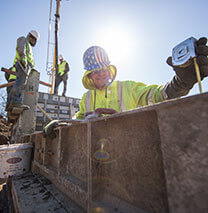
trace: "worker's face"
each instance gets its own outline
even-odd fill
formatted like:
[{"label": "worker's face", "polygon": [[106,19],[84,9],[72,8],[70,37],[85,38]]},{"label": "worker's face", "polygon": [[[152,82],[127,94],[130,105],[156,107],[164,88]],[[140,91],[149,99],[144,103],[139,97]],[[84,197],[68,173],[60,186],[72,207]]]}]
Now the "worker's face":
[{"label": "worker's face", "polygon": [[94,83],[96,88],[100,90],[104,89],[107,84],[108,84],[110,77],[110,72],[109,68],[105,68],[107,69],[103,69],[99,71],[94,71],[94,72],[90,74],[91,75],[88,77],[92,79]]},{"label": "worker's face", "polygon": [[30,45],[34,47],[35,46],[37,41],[36,38],[31,35],[29,35],[29,43],[32,44]]}]

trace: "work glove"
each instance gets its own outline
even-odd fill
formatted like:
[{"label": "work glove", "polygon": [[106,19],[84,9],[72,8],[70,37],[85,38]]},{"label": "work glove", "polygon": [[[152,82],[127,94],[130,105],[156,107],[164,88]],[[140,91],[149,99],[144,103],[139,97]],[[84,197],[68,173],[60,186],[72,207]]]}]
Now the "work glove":
[{"label": "work glove", "polygon": [[84,116],[85,116],[85,119],[90,119],[100,117],[102,117],[103,114],[109,114],[109,115],[117,113],[117,111],[111,108],[98,108],[96,109],[92,112],[86,112]]},{"label": "work glove", "polygon": [[45,138],[48,137],[52,140],[56,138],[56,134],[54,130],[58,125],[59,120],[54,120],[50,122],[43,128],[43,135]]},{"label": "work glove", "polygon": [[[165,62],[172,67],[176,74],[173,78],[171,82],[167,83],[164,88],[165,92],[167,95],[166,99],[169,99],[183,96],[188,94],[188,93],[197,81],[194,63],[192,59],[190,64],[186,67],[179,67],[173,66],[172,61],[172,57],[168,57],[167,61]],[[208,76],[208,57],[207,59],[208,53],[208,46],[206,46],[207,40],[207,38],[203,37],[196,41],[196,43],[195,52],[197,56],[196,57],[200,72],[201,80]]]},{"label": "work glove", "polygon": [[95,112],[101,115],[102,114],[113,114],[117,113],[117,111],[111,108],[98,108],[94,110],[96,111]]},{"label": "work glove", "polygon": [[71,126],[73,124],[77,124],[83,121],[81,120],[75,120],[71,119],[69,120],[54,120],[48,123],[43,129],[43,135],[45,138],[48,137],[53,140],[54,139],[56,138],[56,134],[54,130],[56,127],[67,126]]}]

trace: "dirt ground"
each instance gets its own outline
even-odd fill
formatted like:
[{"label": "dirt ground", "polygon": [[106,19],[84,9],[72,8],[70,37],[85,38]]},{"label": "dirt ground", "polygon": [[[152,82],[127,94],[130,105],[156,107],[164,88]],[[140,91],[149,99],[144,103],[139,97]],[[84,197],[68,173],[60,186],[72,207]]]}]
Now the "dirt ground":
[{"label": "dirt ground", "polygon": [[[8,124],[6,118],[5,120],[1,114],[0,117],[0,145],[2,145],[7,144],[10,139],[11,135],[10,131],[11,125],[12,124]],[[5,213],[9,212],[8,207],[7,193],[6,186],[6,180],[4,179],[0,179],[0,213]]]},{"label": "dirt ground", "polygon": [[8,195],[6,185],[6,180],[4,179],[0,179],[0,213],[9,213],[9,208]]},{"label": "dirt ground", "polygon": [[10,139],[11,135],[10,128],[11,130],[11,124],[8,124],[6,119],[1,115],[0,116],[0,145],[7,144]]}]

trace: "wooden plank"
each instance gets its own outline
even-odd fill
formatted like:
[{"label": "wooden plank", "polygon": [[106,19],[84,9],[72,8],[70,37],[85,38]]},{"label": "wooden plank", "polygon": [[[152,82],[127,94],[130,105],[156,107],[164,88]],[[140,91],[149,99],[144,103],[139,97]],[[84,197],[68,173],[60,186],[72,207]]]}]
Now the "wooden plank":
[{"label": "wooden plank", "polygon": [[16,82],[14,81],[12,82],[10,82],[5,84],[1,84],[0,87],[1,88],[12,86],[14,86],[12,85]]},{"label": "wooden plank", "polygon": [[[3,67],[2,66],[1,71],[11,74],[16,75],[16,72],[13,71],[9,69]],[[39,81],[39,83],[45,86],[51,87],[51,84],[41,81]],[[7,86],[7,84],[2,84],[4,85],[0,85],[0,88],[6,87],[11,86],[9,85]],[[12,84],[10,85],[13,85],[14,83],[13,81]],[[1,87],[2,86],[4,87]]]}]

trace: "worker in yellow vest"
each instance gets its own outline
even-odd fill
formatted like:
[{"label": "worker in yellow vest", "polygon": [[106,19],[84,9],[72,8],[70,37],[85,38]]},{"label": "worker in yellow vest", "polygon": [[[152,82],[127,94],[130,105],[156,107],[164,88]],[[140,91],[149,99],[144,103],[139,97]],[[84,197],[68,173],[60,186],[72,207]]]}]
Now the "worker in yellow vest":
[{"label": "worker in yellow vest", "polygon": [[[25,82],[27,74],[33,67],[34,69],[34,61],[33,56],[32,49],[36,44],[36,43],[40,36],[38,32],[34,30],[31,30],[27,35],[27,37],[22,36],[17,39],[16,54],[14,61],[14,66],[16,70],[16,80],[8,96],[7,100],[6,111],[10,111],[13,107],[19,107],[28,108],[28,106],[23,105],[22,101],[22,97],[21,90],[22,86]],[[15,78],[14,76],[10,75],[11,78]]]},{"label": "worker in yellow vest", "polygon": [[[5,75],[5,77],[8,82],[9,83],[15,81],[16,81],[16,75],[10,74],[6,72]],[[7,97],[8,97],[10,92],[12,88],[12,86],[8,86],[7,89]],[[14,72],[16,72],[16,70],[15,66],[13,66],[8,69],[11,70]]]},{"label": "worker in yellow vest", "polygon": [[65,96],[66,91],[67,87],[67,84],[68,74],[70,70],[68,62],[65,60],[64,59],[62,55],[59,55],[59,59],[60,63],[58,65],[58,73],[56,75],[55,81],[54,94],[57,95],[58,93],[58,88],[61,82],[63,81],[64,86],[62,96]]},{"label": "worker in yellow vest", "polygon": [[[168,57],[167,62],[174,70],[176,74],[171,81],[163,85],[147,85],[141,82],[129,81],[115,81],[117,70],[115,66],[110,63],[107,53],[102,47],[96,46],[92,46],[86,50],[83,56],[84,69],[87,71],[83,74],[82,82],[84,86],[88,91],[84,93],[79,104],[80,111],[76,113],[76,119],[88,119],[107,115],[125,111],[148,105],[183,96],[187,94],[197,81],[193,59],[190,62],[186,67],[177,67],[172,65],[172,57]],[[203,37],[196,41],[195,45],[196,57],[200,70],[201,81],[202,79],[208,76],[208,47],[206,45],[208,39]],[[49,136],[51,139],[55,138],[54,128],[58,126],[60,121],[58,120],[54,120],[44,127],[43,132],[45,137]]]},{"label": "worker in yellow vest", "polygon": [[[164,101],[165,100],[183,96],[187,94],[197,81],[193,60],[187,67],[175,67],[172,63],[172,57],[167,58],[167,62],[174,70],[176,74],[171,81],[164,85],[147,85],[141,82],[129,81],[115,81],[117,70],[115,66],[110,63],[108,56],[105,50],[98,46],[92,46],[86,50],[83,56],[84,69],[86,70],[82,79],[82,82],[85,88],[90,90],[83,95],[79,105],[80,110],[76,115],[76,119],[83,119],[87,116],[93,115],[104,115],[134,109],[138,107],[144,106]],[[197,61],[199,65],[202,79],[208,75],[208,46],[206,46],[207,38],[200,38],[196,43],[196,47]]]}]

